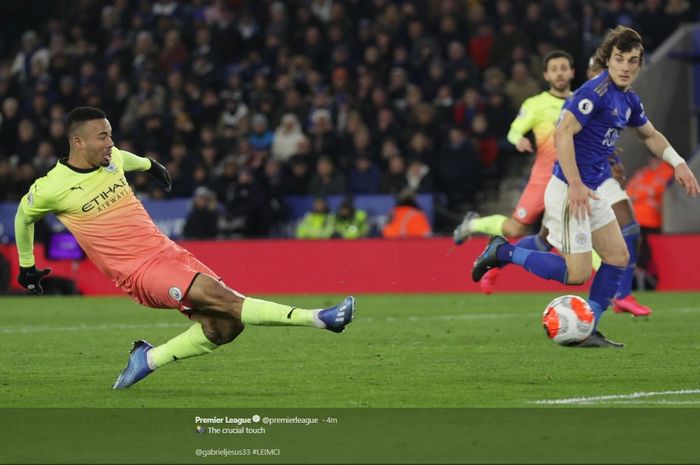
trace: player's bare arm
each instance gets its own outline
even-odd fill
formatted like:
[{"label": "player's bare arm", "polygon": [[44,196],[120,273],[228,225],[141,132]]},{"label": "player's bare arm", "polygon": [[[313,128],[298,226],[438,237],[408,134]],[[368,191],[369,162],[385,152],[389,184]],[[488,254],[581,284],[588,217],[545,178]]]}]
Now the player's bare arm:
[{"label": "player's bare arm", "polygon": [[685,188],[687,195],[695,197],[700,193],[700,187],[696,178],[685,161],[677,154],[664,135],[655,128],[650,121],[642,126],[634,128],[638,136],[655,156],[662,159],[674,167],[674,173],[676,180]]},{"label": "player's bare arm", "polygon": [[522,153],[530,153],[534,151],[531,141],[527,138],[526,137],[522,137],[517,143],[515,146],[516,150],[517,150]]},{"label": "player's bare arm", "polygon": [[535,116],[534,112],[528,109],[528,104],[534,101],[531,99],[527,99],[521,106],[517,116],[512,122],[508,133],[506,137],[509,142],[514,145],[517,151],[523,153],[534,151],[531,141],[525,137],[525,134],[532,130],[536,122],[534,118]]},{"label": "player's bare arm", "polygon": [[566,110],[562,111],[562,117],[554,133],[554,141],[558,156],[559,162],[569,185],[568,191],[570,211],[576,219],[582,219],[591,214],[588,198],[598,199],[594,192],[583,184],[576,163],[573,136],[581,131],[582,127],[573,114]]}]

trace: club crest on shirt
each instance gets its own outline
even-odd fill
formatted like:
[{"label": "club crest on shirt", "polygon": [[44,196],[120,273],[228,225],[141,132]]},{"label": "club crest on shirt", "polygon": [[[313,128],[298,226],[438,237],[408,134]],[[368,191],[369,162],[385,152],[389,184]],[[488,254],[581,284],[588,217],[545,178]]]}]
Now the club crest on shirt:
[{"label": "club crest on shirt", "polygon": [[587,234],[582,232],[580,232],[575,235],[575,242],[580,245],[584,245],[586,243],[587,239]]},{"label": "club crest on shirt", "polygon": [[114,163],[110,161],[109,165],[106,167],[104,167],[105,171],[109,172],[113,172],[116,171],[116,165],[114,165]]},{"label": "club crest on shirt", "polygon": [[177,287],[171,287],[168,292],[170,297],[174,300],[178,302],[182,300],[183,294],[182,296],[182,291]]}]

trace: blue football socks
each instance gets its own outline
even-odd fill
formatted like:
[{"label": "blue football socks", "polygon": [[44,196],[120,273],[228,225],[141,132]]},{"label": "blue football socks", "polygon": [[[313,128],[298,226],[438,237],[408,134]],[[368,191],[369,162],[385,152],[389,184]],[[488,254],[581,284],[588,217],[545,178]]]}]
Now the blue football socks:
[{"label": "blue football socks", "polygon": [[515,243],[515,246],[520,248],[544,252],[550,251],[553,247],[545,241],[537,234],[523,237]]},{"label": "blue football socks", "polygon": [[625,267],[614,266],[603,262],[596,274],[590,289],[588,301],[595,315],[596,326],[603,313],[608,307],[612,299],[615,295],[620,285],[620,282],[625,271]]},{"label": "blue football socks", "polygon": [[497,254],[499,261],[506,263],[511,263],[519,265],[529,272],[548,280],[555,280],[565,284],[567,279],[567,268],[564,258],[554,253],[534,250],[530,250],[509,244],[505,244],[498,249]]},{"label": "blue football socks", "polygon": [[617,292],[616,298],[622,298],[626,297],[630,294],[636,266],[637,256],[637,251],[640,234],[640,226],[635,220],[622,228],[623,237],[626,243],[630,258],[621,280],[619,288]]}]

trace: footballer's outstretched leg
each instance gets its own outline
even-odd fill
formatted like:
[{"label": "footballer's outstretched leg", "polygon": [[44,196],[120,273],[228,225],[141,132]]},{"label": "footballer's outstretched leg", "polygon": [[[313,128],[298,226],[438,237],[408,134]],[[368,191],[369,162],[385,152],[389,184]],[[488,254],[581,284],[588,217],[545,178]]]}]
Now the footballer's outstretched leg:
[{"label": "footballer's outstretched leg", "polygon": [[225,344],[232,342],[244,330],[245,324],[269,326],[304,326],[325,329],[338,333],[343,332],[354,316],[354,299],[351,295],[338,305],[325,309],[304,309],[262,300],[244,297],[208,275],[200,274],[194,280],[187,297],[187,307],[184,311],[196,323],[183,333],[173,338],[164,344],[154,347],[144,341],[136,341],[127,365],[114,385],[114,389],[127,388],[157,369],[174,361],[206,354]]},{"label": "footballer's outstretched leg", "polygon": [[[202,312],[213,314],[225,315],[239,320],[245,325],[268,326],[301,326],[321,328],[328,328],[328,323],[319,316],[322,311],[326,316],[330,309],[306,309],[243,296],[209,276],[200,273],[195,279],[188,294],[189,300],[193,309],[193,315]],[[354,308],[354,298],[348,297],[341,305],[331,308],[348,312],[348,320],[343,322],[343,326],[350,322]],[[330,326],[336,328],[335,324]]]}]

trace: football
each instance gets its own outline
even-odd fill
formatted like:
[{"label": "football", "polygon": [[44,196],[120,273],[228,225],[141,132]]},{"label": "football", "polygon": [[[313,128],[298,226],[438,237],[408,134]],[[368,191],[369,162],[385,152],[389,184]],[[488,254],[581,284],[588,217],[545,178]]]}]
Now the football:
[{"label": "football", "polygon": [[594,314],[587,302],[583,298],[573,295],[566,295],[555,298],[547,305],[543,313],[542,322],[548,338],[561,345],[569,345],[583,340],[589,336],[593,330],[595,321]]}]

